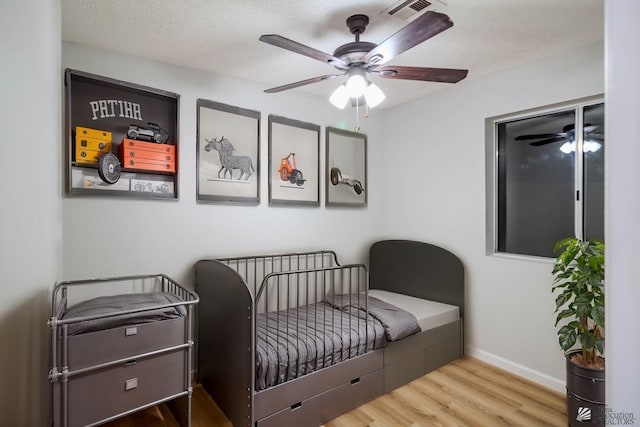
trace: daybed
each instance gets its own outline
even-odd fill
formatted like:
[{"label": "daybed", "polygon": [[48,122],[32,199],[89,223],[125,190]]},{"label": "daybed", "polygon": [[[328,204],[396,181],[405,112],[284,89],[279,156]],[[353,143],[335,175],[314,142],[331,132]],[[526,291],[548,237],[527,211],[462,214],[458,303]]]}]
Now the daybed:
[{"label": "daybed", "polygon": [[53,426],[58,427],[95,426],[167,400],[181,426],[189,426],[191,422],[191,351],[193,344],[191,333],[192,308],[198,301],[197,295],[187,290],[168,277],[162,274],[63,282],[54,287],[52,297],[52,314],[48,324],[51,329],[51,368],[48,375],[53,387]]},{"label": "daybed", "polygon": [[[200,297],[198,312],[198,380],[236,427],[317,426],[460,357],[463,353],[464,276],[462,263],[455,255],[439,247],[425,243],[405,240],[387,240],[374,243],[369,250],[369,273],[364,264],[339,265],[335,252],[327,251],[203,260],[196,263],[196,291]],[[415,315],[419,328],[407,323],[395,324],[397,319],[406,319],[407,312]]]}]

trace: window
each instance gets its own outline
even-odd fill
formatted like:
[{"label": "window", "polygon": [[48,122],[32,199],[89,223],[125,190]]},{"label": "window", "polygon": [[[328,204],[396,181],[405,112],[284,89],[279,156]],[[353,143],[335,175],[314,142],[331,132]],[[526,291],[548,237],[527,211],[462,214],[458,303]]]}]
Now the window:
[{"label": "window", "polygon": [[571,236],[583,238],[604,240],[604,105],[600,97],[487,119],[487,232],[488,252],[548,257],[554,257],[553,248],[558,240]]}]

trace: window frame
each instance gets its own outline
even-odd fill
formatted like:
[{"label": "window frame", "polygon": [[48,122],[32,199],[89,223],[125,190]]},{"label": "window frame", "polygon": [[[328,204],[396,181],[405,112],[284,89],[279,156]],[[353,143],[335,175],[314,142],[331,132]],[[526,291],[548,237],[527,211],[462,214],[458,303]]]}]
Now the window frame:
[{"label": "window frame", "polygon": [[[529,255],[498,251],[498,214],[499,210],[498,201],[498,169],[499,165],[498,138],[498,126],[503,123],[571,110],[583,112],[576,114],[575,129],[583,129],[583,123],[584,107],[605,102],[604,93],[591,96],[558,103],[491,117],[485,118],[485,174],[486,226],[485,251],[486,255],[548,263],[553,262],[555,258],[533,255]],[[576,151],[582,155],[576,155],[574,161],[574,194],[579,191],[580,197],[574,199],[574,236],[582,239],[584,218],[583,213],[584,191],[584,157],[582,152],[583,138],[583,132],[576,132]]]}]

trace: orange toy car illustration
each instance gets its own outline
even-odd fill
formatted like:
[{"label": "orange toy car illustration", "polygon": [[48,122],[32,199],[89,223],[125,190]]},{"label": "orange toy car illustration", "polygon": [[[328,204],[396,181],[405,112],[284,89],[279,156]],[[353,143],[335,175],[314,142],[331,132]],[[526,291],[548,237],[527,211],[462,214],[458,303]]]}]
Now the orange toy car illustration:
[{"label": "orange toy car illustration", "polygon": [[[280,167],[278,170],[280,177],[282,181],[288,181],[292,184],[296,184],[298,186],[302,186],[305,180],[301,171],[297,169],[296,162],[295,153],[289,153],[286,157],[282,158]],[[293,161],[293,166],[290,161],[290,157]]]}]

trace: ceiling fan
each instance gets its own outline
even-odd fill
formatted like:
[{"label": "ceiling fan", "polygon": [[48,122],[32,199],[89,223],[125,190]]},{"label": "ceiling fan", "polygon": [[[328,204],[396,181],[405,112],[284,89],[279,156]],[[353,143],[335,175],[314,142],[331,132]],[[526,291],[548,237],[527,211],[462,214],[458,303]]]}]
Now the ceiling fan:
[{"label": "ceiling fan", "polygon": [[[562,132],[541,134],[521,135],[516,137],[515,140],[531,140],[538,139],[539,141],[530,142],[530,145],[535,146],[540,146],[557,142],[570,142],[575,140],[575,124],[568,124],[562,128]],[[603,134],[594,132],[599,129],[599,126],[586,123],[583,128],[584,130],[585,139],[600,141],[604,140]]]},{"label": "ceiling fan", "polygon": [[368,73],[373,73],[383,78],[453,83],[457,83],[467,76],[468,70],[456,69],[403,66],[386,66],[379,68],[400,54],[451,27],[453,23],[447,15],[437,12],[427,11],[378,45],[370,42],[360,41],[360,35],[365,31],[370,19],[364,14],[352,15],[345,22],[351,33],[355,35],[355,41],[341,45],[331,54],[320,51],[276,34],[262,35],[258,40],[311,58],[331,65],[341,72],[337,74],[328,74],[264,90],[268,93],[274,93],[346,75],[359,77],[364,86],[371,85],[364,76]]},{"label": "ceiling fan", "polygon": [[[538,147],[557,142],[564,142],[560,149],[563,153],[568,154],[576,150],[575,141],[575,126],[573,123],[563,126],[562,132],[541,134],[521,135],[516,137],[515,140],[538,140],[530,143],[530,145]],[[596,132],[601,126],[585,123],[583,128],[584,132],[583,152],[595,152],[600,149],[604,141],[604,137],[602,133]]]}]

